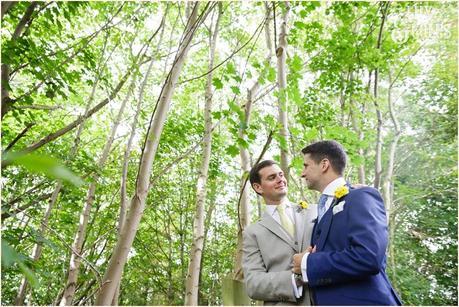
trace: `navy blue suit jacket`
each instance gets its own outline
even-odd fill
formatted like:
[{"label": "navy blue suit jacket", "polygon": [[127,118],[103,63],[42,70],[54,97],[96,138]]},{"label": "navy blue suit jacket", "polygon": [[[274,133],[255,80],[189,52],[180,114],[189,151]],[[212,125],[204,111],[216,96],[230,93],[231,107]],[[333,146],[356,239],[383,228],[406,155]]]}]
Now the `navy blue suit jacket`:
[{"label": "navy blue suit jacket", "polygon": [[[386,249],[388,241],[387,223],[384,204],[378,191],[374,188],[367,187],[356,189],[350,189],[349,194],[334,202],[318,224],[316,224],[313,232],[312,245],[316,245],[316,252],[309,255],[307,259],[307,272],[309,285],[313,292],[313,300],[316,305],[401,305],[401,301],[393,289],[385,272],[386,262]],[[334,214],[333,207],[337,207]]]}]

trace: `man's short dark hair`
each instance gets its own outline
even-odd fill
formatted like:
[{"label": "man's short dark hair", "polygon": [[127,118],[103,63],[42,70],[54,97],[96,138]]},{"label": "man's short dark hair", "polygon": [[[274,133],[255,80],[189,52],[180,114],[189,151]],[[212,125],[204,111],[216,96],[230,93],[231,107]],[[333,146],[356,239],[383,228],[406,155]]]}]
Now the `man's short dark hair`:
[{"label": "man's short dark hair", "polygon": [[250,172],[249,177],[251,185],[253,186],[254,183],[261,183],[260,170],[266,167],[268,167],[272,165],[277,165],[279,164],[272,160],[264,160],[253,166]]},{"label": "man's short dark hair", "polygon": [[326,158],[329,160],[334,171],[340,175],[343,175],[346,164],[347,156],[344,149],[341,144],[333,140],[327,140],[323,141],[319,141],[311,144],[302,149],[302,153],[310,155],[311,159],[318,163]]}]

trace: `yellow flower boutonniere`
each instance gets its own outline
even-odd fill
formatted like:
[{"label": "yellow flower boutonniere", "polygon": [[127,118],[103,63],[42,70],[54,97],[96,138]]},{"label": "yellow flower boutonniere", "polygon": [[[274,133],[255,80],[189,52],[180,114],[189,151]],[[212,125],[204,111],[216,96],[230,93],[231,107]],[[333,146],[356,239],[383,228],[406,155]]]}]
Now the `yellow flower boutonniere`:
[{"label": "yellow flower boutonniere", "polygon": [[339,199],[343,197],[349,193],[349,188],[347,186],[343,185],[335,190],[334,197],[335,195],[336,199]]},{"label": "yellow flower boutonniere", "polygon": [[309,205],[306,201],[301,201],[300,200],[299,205],[302,209],[306,209],[310,206]]}]

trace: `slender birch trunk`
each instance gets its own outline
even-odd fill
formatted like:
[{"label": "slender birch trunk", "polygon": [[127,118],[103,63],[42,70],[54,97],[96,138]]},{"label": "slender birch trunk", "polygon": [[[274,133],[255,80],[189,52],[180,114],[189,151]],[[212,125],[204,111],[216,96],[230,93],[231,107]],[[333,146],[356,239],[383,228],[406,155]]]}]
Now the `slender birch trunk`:
[{"label": "slender birch trunk", "polygon": [[[139,95],[135,113],[133,121],[131,125],[131,130],[129,138],[126,147],[124,155],[122,171],[120,194],[120,212],[117,231],[118,231],[118,236],[120,236],[125,220],[126,214],[128,210],[127,181],[129,160],[133,141],[135,136],[135,133],[143,99],[144,92],[146,84],[150,75],[153,65],[154,61],[152,60],[149,65],[145,74],[144,79],[139,90]],[[165,27],[164,28],[165,19],[167,15],[169,4],[168,4],[160,25],[161,29],[161,33],[157,45],[156,54],[158,54],[159,48],[161,45]],[[121,280],[120,280],[115,292],[112,302],[112,306],[117,306],[118,302]]]},{"label": "slender birch trunk", "polygon": [[290,159],[288,151],[289,136],[288,127],[288,104],[285,90],[287,86],[286,74],[287,42],[287,24],[290,11],[290,6],[289,2],[284,2],[285,6],[285,11],[283,15],[278,41],[278,46],[276,51],[277,61],[277,76],[279,91],[278,108],[279,112],[278,119],[281,126],[280,131],[280,165],[285,177],[289,180],[289,169]]},{"label": "slender birch trunk", "polygon": [[[374,188],[379,189],[381,184],[382,170],[382,147],[383,143],[382,136],[382,130],[383,120],[382,113],[379,106],[378,99],[378,69],[376,68],[374,72],[374,103],[376,112],[377,120],[377,131],[376,146],[375,169]],[[382,11],[381,22],[378,37],[377,45],[377,49],[381,48],[382,37],[383,29],[388,9],[390,2],[384,3],[382,1],[381,6],[385,5],[386,7],[381,10]]]},{"label": "slender birch trunk", "polygon": [[[358,135],[359,141],[362,142],[364,137],[363,130],[363,121],[362,114],[365,114],[363,109],[360,114],[358,114],[359,110],[358,106],[355,102],[351,96],[350,101],[350,117],[352,122],[352,126],[354,130]],[[361,184],[365,184],[365,171],[364,152],[363,148],[359,147],[358,152],[359,156],[362,160],[361,164],[358,167],[358,182]],[[354,79],[354,74],[352,71],[350,75],[350,80],[353,81]]]},{"label": "slender birch trunk", "polygon": [[[362,160],[361,166],[360,164],[358,168],[358,173],[359,183],[364,184],[366,184],[366,180],[365,159],[365,152],[363,148],[359,148],[358,151],[359,156],[363,159]],[[369,96],[370,93],[372,72],[370,70],[368,73],[368,81],[367,85],[366,92]],[[361,114],[365,114],[366,112],[366,102],[363,102],[361,108]],[[359,141],[363,141],[364,137],[364,134],[363,129],[360,129],[359,134]],[[362,125],[364,125],[364,118],[362,118]]]},{"label": "slender birch trunk", "polygon": [[390,69],[389,72],[389,78],[388,99],[388,104],[390,116],[394,127],[394,137],[390,145],[389,159],[388,163],[386,176],[383,182],[383,197],[386,208],[387,221],[389,226],[389,244],[388,248],[389,256],[389,263],[395,275],[395,250],[393,241],[394,237],[394,231],[395,227],[394,223],[395,219],[393,207],[394,207],[393,199],[394,183],[393,179],[394,175],[394,169],[396,154],[397,145],[401,135],[401,131],[399,123],[394,111],[394,108],[391,95],[392,93],[392,83]]},{"label": "slender birch trunk", "polygon": [[[93,176],[92,181],[87,192],[86,200],[80,215],[78,230],[77,230],[72,247],[75,252],[72,252],[69,266],[68,277],[63,297],[60,303],[61,306],[71,305],[72,303],[75,292],[79,273],[80,262],[80,256],[82,252],[84,242],[91,209],[95,199],[96,188],[100,175],[96,172]],[[121,105],[119,111],[103,149],[101,156],[97,164],[98,169],[103,169],[108,158],[114,139],[115,135],[123,114],[131,92],[135,84],[135,75],[132,80],[126,96]]]},{"label": "slender birch trunk", "polygon": [[390,117],[394,128],[394,137],[390,145],[389,156],[387,170],[385,178],[383,182],[383,196],[384,202],[386,206],[386,212],[388,224],[391,220],[392,211],[393,203],[393,193],[394,185],[393,181],[394,173],[394,167],[395,163],[397,146],[401,135],[401,131],[392,100],[392,85],[391,74],[389,70],[389,83],[390,85],[388,89],[388,105]]},{"label": "slender birch trunk", "polygon": [[[207,190],[207,182],[209,165],[211,152],[212,136],[212,120],[211,116],[212,98],[212,78],[213,74],[212,72],[207,75],[207,80],[205,92],[205,108],[204,112],[205,126],[205,133],[203,143],[203,148],[201,166],[199,176],[197,182],[197,197],[194,221],[193,222],[193,240],[191,248],[190,259],[186,281],[185,298],[184,304],[188,306],[190,305],[194,306],[198,305],[199,279],[201,268],[201,263],[204,241],[204,207],[206,202]],[[218,15],[213,33],[210,30],[209,47],[209,72],[213,69],[216,45],[218,31],[222,8],[221,2],[219,3],[218,10]]]},{"label": "slender birch trunk", "polygon": [[[45,235],[50,215],[53,207],[57,200],[59,192],[62,186],[61,180],[59,181],[56,186],[54,190],[51,198],[46,209],[45,214],[42,220],[42,223],[38,232],[43,236]],[[27,278],[24,276],[21,281],[20,287],[19,288],[18,293],[15,299],[15,305],[24,305],[24,300],[27,293],[29,289],[29,284]],[[42,241],[34,245],[32,252],[31,257],[34,263],[38,261],[41,255],[42,249]]]},{"label": "slender birch trunk", "polygon": [[183,40],[180,44],[174,63],[164,85],[158,100],[157,108],[152,117],[151,123],[149,127],[143,152],[141,157],[134,195],[131,201],[130,209],[120,236],[115,247],[109,264],[105,273],[102,286],[94,305],[109,305],[112,300],[118,284],[125,264],[140,222],[145,206],[146,198],[148,194],[149,180],[151,174],[152,166],[159,143],[160,138],[170,105],[170,101],[189,49],[191,40],[199,23],[197,21],[199,2],[197,2],[187,23]]},{"label": "slender birch trunk", "polygon": [[[249,191],[250,187],[246,182],[246,178],[251,170],[250,155],[248,149],[241,145],[239,145],[241,164],[241,168],[242,172],[240,189],[243,189],[239,205],[239,214],[238,233],[235,259],[233,267],[233,280],[243,281],[242,258],[243,253],[242,249],[243,245],[243,238],[242,233],[246,227],[250,224],[251,216],[249,208]],[[260,84],[259,78],[248,91],[246,104],[245,105],[245,110],[244,123],[242,126],[248,127],[251,113],[252,103],[259,90]],[[268,51],[267,61],[271,62],[273,52],[272,51],[272,47],[270,31],[270,19],[271,11],[267,3],[265,1],[266,16],[266,20],[264,25],[266,42]],[[245,139],[246,135],[243,129],[239,127],[239,138]]]},{"label": "slender birch trunk", "polygon": [[[236,255],[234,263],[233,275],[233,279],[243,281],[242,260],[242,253],[243,241],[242,232],[250,222],[249,197],[249,184],[246,184],[246,179],[251,169],[250,156],[249,150],[241,145],[239,145],[242,172],[240,189],[243,189],[239,205],[239,214],[238,233],[236,251]],[[245,113],[244,126],[248,126],[250,118],[252,103],[256,93],[259,88],[259,82],[257,81],[248,92],[247,99],[245,106]],[[243,129],[239,127],[239,138],[245,139],[246,137]]]}]

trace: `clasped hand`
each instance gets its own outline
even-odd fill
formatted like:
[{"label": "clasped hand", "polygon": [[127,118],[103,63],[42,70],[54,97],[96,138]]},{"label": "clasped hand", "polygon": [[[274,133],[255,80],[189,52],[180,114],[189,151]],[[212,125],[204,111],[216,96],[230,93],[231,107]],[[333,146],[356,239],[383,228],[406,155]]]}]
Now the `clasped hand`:
[{"label": "clasped hand", "polygon": [[301,274],[301,265],[302,259],[305,253],[315,253],[316,251],[316,247],[309,246],[306,250],[301,253],[300,253],[293,255],[293,265],[292,272],[297,274]]}]

